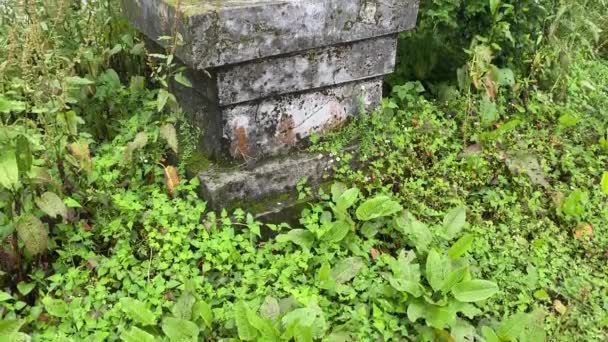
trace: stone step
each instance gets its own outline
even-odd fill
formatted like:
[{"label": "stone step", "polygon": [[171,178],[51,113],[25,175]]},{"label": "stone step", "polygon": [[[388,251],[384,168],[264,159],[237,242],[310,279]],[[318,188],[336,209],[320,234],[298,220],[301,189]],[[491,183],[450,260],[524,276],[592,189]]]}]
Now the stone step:
[{"label": "stone step", "polygon": [[[123,0],[124,13],[139,30],[162,45],[170,41],[158,39],[162,36],[172,36],[175,29],[183,36],[185,45],[178,50],[177,54],[184,63],[194,69],[205,69],[294,52],[383,36],[412,29],[415,25],[419,5],[418,0]],[[181,6],[176,10],[178,1]]]}]

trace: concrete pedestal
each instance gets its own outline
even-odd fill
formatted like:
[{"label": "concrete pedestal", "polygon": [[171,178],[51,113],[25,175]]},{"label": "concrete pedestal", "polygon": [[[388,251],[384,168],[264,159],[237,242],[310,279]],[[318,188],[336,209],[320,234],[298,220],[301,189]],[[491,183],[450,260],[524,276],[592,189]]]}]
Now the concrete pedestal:
[{"label": "concrete pedestal", "polygon": [[[246,170],[224,170],[219,166],[202,172],[203,193],[214,207],[228,206],[236,201],[249,202],[273,197],[294,187],[300,176],[317,179],[326,168],[324,159],[303,155],[289,155],[294,148],[302,145],[310,135],[336,129],[350,116],[363,111],[373,111],[381,101],[382,77],[394,70],[397,33],[414,28],[419,0],[127,0],[123,0],[124,12],[133,24],[151,40],[162,46],[168,41],[159,38],[179,31],[186,43],[176,50],[176,56],[188,67],[187,76],[193,84],[192,89],[176,85],[175,93],[185,112],[190,115],[192,123],[205,133],[200,140],[200,150],[219,165],[230,160],[245,160],[249,166]],[[284,173],[292,176],[279,176]]]}]

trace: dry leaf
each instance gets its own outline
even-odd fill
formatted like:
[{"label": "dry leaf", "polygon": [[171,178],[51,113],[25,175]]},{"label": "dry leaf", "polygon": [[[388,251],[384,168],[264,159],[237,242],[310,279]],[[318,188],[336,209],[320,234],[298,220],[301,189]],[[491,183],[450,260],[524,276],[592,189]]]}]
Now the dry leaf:
[{"label": "dry leaf", "polygon": [[164,168],[165,181],[166,181],[167,188],[170,194],[173,194],[175,188],[179,183],[179,179],[178,175],[177,170],[174,166],[168,166]]},{"label": "dry leaf", "polygon": [[554,300],[553,305],[554,305],[554,309],[561,315],[562,315],[566,314],[567,310],[567,306],[563,304],[560,300]]},{"label": "dry leaf", "polygon": [[582,222],[584,223],[579,223],[575,231],[575,238],[580,239],[584,237],[591,237],[593,234],[593,230],[592,226],[588,223]]},{"label": "dry leaf", "polygon": [[71,154],[77,159],[79,163],[81,168],[87,172],[91,172],[91,163],[90,152],[89,147],[87,142],[83,140],[79,140],[78,142],[75,142],[68,145],[68,148]]},{"label": "dry leaf", "polygon": [[373,260],[375,260],[381,255],[380,251],[376,250],[378,249],[372,248],[371,247],[370,252],[371,256]]}]

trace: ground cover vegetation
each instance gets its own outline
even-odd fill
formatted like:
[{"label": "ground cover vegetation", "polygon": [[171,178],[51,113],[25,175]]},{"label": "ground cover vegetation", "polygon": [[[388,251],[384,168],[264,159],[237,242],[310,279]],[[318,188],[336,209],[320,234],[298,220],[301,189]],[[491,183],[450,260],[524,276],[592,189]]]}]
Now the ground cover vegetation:
[{"label": "ground cover vegetation", "polygon": [[[608,336],[608,22],[606,1],[422,0],[417,30],[402,35],[398,67],[387,83],[386,98],[377,112],[364,114],[333,135],[313,138],[311,149],[334,156],[337,164],[332,185],[315,191],[303,182],[297,189],[312,198],[294,224],[260,222],[244,209],[214,214],[196,194],[197,180],[186,177],[184,162],[193,154],[195,135],[184,121],[169,87],[171,79],[188,86],[169,49],[163,54],[148,53],[136,32],[123,20],[115,0],[72,1],[50,0],[26,1],[0,2],[0,341],[151,341],[226,340],[365,341],[376,340],[449,341],[602,341]],[[342,154],[341,147],[356,142],[361,148],[357,154]],[[354,171],[348,164],[355,158],[364,166]],[[172,36],[172,46],[179,44],[179,36]]]}]

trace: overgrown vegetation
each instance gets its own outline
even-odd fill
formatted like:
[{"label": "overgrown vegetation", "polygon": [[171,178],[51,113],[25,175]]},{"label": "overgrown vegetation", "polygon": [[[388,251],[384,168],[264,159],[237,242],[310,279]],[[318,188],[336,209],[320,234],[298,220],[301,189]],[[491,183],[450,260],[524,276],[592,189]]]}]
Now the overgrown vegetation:
[{"label": "overgrown vegetation", "polygon": [[[400,61],[380,110],[361,117],[311,148],[337,157],[336,182],[323,193],[300,187],[315,196],[294,225],[262,223],[244,211],[212,213],[196,195],[197,179],[187,180],[182,166],[170,162],[177,153],[183,160],[192,152],[190,132],[175,133],[180,111],[167,85],[170,78],[187,85],[171,54],[147,54],[139,36],[122,20],[117,2],[16,1],[0,7],[0,340],[82,340],[169,341],[237,339],[242,340],[350,341],[387,340],[442,341],[602,341],[608,336],[608,87],[608,20],[605,0],[579,1],[422,0],[418,29],[402,35]],[[339,154],[340,147],[355,141],[362,147],[358,155]],[[355,171],[346,164],[355,157],[366,165]]]}]

